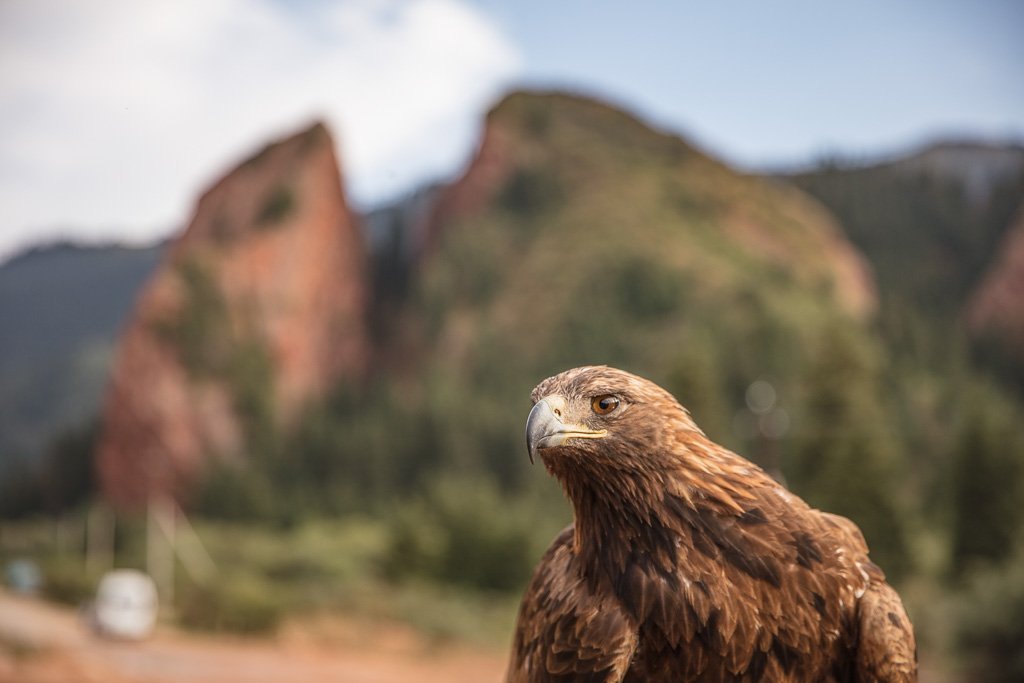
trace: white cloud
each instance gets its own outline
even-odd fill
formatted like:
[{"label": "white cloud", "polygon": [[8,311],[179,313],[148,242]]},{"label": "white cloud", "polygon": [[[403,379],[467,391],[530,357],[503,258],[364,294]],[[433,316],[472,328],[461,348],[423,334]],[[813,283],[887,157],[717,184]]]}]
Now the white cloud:
[{"label": "white cloud", "polygon": [[471,150],[481,114],[522,67],[518,52],[486,17],[460,0],[361,0],[288,4],[266,0],[209,0],[171,3],[158,0],[8,0],[0,5],[0,257],[18,245],[49,235],[73,233],[148,239],[186,221],[197,193],[225,169],[271,137],[289,132],[317,117],[325,119],[336,133],[351,194],[363,204],[387,198],[429,177],[452,172]]}]

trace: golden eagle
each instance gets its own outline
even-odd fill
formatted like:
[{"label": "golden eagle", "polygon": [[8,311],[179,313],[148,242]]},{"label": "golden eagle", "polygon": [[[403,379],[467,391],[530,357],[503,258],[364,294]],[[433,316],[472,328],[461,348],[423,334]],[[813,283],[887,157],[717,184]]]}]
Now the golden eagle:
[{"label": "golden eagle", "polygon": [[541,382],[532,393],[534,404],[527,422],[528,449],[562,485],[574,509],[575,522],[557,537],[536,569],[521,604],[507,679],[510,683],[552,681],[916,681],[916,650],[912,627],[896,592],[885,582],[883,572],[868,559],[868,548],[858,528],[850,520],[811,508],[752,463],[709,440],[670,393],[651,382],[620,370],[602,366],[572,369]]}]

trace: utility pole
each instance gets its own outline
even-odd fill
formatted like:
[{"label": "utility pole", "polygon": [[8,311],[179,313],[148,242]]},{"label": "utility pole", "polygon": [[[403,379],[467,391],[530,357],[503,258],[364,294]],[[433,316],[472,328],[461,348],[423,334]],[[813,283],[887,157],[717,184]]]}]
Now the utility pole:
[{"label": "utility pole", "polygon": [[156,584],[163,615],[173,612],[174,598],[174,591],[176,516],[176,507],[168,497],[157,494],[149,497],[147,509],[147,571]]},{"label": "utility pole", "polygon": [[154,495],[149,498],[147,524],[147,571],[156,584],[160,601],[167,613],[173,612],[174,588],[176,561],[180,559],[183,567],[191,578],[199,583],[206,583],[218,569],[185,515],[173,499],[165,495]]}]

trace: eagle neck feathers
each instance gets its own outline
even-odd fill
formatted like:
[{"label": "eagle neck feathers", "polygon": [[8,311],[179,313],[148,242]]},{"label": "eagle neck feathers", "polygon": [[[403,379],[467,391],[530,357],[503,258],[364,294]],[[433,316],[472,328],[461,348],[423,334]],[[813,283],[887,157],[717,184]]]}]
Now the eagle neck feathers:
[{"label": "eagle neck feathers", "polygon": [[673,450],[648,454],[652,466],[609,467],[581,472],[573,466],[548,466],[562,483],[575,512],[574,551],[580,559],[587,580],[596,584],[608,581],[614,584],[631,563],[640,562],[659,574],[669,575],[675,568],[680,537],[706,531],[708,516],[742,516],[751,495],[739,479],[757,469],[746,461],[732,462],[729,453],[711,443],[702,433],[688,430],[678,436]]}]

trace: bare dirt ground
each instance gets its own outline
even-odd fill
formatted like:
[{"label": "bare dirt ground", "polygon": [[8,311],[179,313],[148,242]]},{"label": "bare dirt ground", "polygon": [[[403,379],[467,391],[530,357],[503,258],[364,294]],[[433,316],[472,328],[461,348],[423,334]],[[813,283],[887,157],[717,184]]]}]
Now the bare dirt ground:
[{"label": "bare dirt ground", "polygon": [[465,682],[482,683],[500,681],[504,672],[505,652],[480,651],[454,646],[433,646],[415,633],[401,627],[351,623],[335,619],[313,620],[284,627],[277,638],[264,640],[206,637],[161,627],[152,638],[138,644],[101,639],[86,628],[73,610],[0,591],[0,683],[254,683],[296,681],[332,681],[358,683],[425,682]]}]

